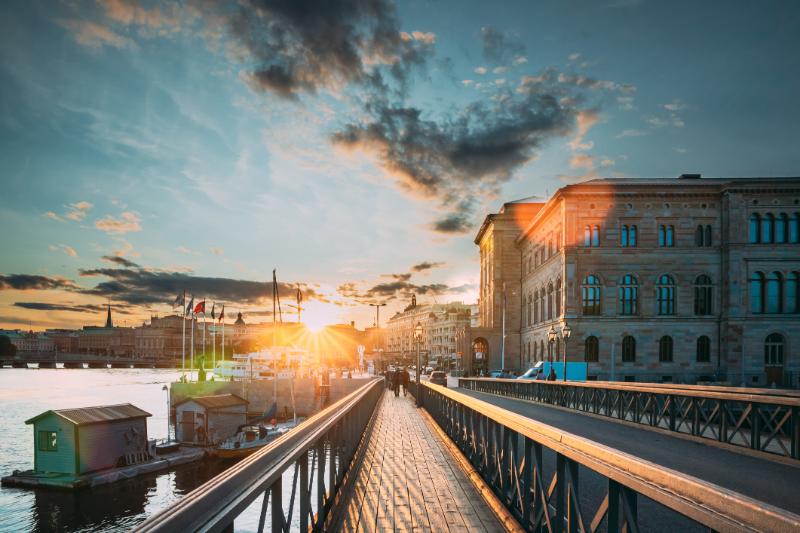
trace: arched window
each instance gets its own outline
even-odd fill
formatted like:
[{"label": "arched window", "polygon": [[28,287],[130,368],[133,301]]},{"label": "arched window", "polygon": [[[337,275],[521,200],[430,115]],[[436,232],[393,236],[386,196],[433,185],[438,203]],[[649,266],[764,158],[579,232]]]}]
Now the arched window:
[{"label": "arched window", "polygon": [[670,225],[669,224],[666,228],[666,246],[669,247],[673,247],[674,245],[674,226]]},{"label": "arched window", "polygon": [[711,225],[706,225],[705,228],[705,234],[704,243],[706,247],[708,247],[712,246],[712,229]]},{"label": "arched window", "polygon": [[701,336],[697,338],[696,355],[696,362],[710,362],[710,340],[708,336]]},{"label": "arched window", "polygon": [[657,283],[657,315],[671,315],[675,314],[675,285],[674,280],[671,276],[664,274],[659,277]]},{"label": "arched window", "polygon": [[713,295],[713,287],[711,278],[706,275],[700,275],[695,279],[694,288],[694,315],[711,315],[713,311],[712,299]]},{"label": "arched window", "polygon": [[630,247],[636,247],[638,240],[638,229],[636,225],[631,225],[629,228],[629,233],[628,238]]},{"label": "arched window", "polygon": [[596,336],[588,336],[585,341],[585,362],[599,362],[599,342]]},{"label": "arched window", "polygon": [[592,246],[597,248],[600,244],[600,229],[598,225],[594,225],[592,228]]},{"label": "arched window", "polygon": [[601,315],[601,286],[599,278],[596,275],[590,274],[583,280],[582,293],[582,307],[584,315]]},{"label": "arched window", "polygon": [[589,225],[586,225],[584,229],[584,246],[586,247],[590,247],[591,245],[591,229]]},{"label": "arched window", "polygon": [[771,213],[767,213],[762,217],[761,222],[761,230],[760,243],[773,243],[773,234],[774,218]]},{"label": "arched window", "polygon": [[774,235],[774,243],[785,243],[787,240],[788,217],[785,213],[781,213],[775,218]]},{"label": "arched window", "polygon": [[545,309],[546,301],[546,296],[545,289],[543,286],[540,290],[540,322],[546,321],[546,313]]},{"label": "arched window", "polygon": [[620,311],[620,315],[634,315],[638,313],[638,283],[635,277],[631,275],[624,275],[621,281],[619,289]]},{"label": "arched window", "polygon": [[624,225],[621,227],[620,238],[620,245],[623,247],[633,247],[637,246],[637,225]]},{"label": "arched window", "polygon": [[700,247],[704,246],[704,230],[702,225],[698,225],[696,228],[695,237],[695,242],[696,246]]},{"label": "arched window", "polygon": [[772,333],[766,337],[764,348],[764,362],[765,366],[783,366],[784,362],[784,347],[785,343],[782,335],[777,333]]},{"label": "arched window", "polygon": [[627,247],[629,246],[628,233],[628,226],[624,224],[621,228],[620,237],[620,245],[623,247]]},{"label": "arched window", "polygon": [[766,284],[766,313],[782,313],[783,278],[780,272],[772,272],[767,275]]},{"label": "arched window", "polygon": [[749,287],[750,297],[750,309],[752,313],[764,313],[764,288],[765,290],[764,275],[762,272],[754,272],[751,277],[749,282],[750,288]]},{"label": "arched window", "polygon": [[789,219],[788,226],[788,243],[796,243],[800,242],[800,213],[793,213]]},{"label": "arched window", "polygon": [[794,271],[788,273],[786,278],[785,293],[785,305],[784,312],[789,313],[796,313],[800,312],[800,272]]},{"label": "arched window", "polygon": [[631,336],[625,336],[622,341],[622,362],[635,362],[636,356],[636,343],[635,339]]},{"label": "arched window", "polygon": [[560,278],[556,279],[555,294],[555,316],[557,317],[561,316],[562,296],[562,283]]},{"label": "arched window", "polygon": [[760,239],[760,217],[758,213],[753,213],[749,220],[749,243],[758,243]]},{"label": "arched window", "polygon": [[673,362],[673,339],[669,336],[662,336],[659,341],[659,362]]},{"label": "arched window", "polygon": [[548,286],[547,295],[547,319],[552,320],[554,316],[554,308],[555,310],[554,301],[554,290],[553,285],[551,282]]}]

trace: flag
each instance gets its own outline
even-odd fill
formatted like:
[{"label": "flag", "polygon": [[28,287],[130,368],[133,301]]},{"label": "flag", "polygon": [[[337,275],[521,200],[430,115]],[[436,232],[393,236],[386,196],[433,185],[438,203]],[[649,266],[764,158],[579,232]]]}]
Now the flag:
[{"label": "flag", "polygon": [[178,294],[173,304],[173,308],[178,307],[179,307],[183,308],[185,304],[185,292]]},{"label": "flag", "polygon": [[197,314],[201,313],[205,314],[205,300],[203,300],[196,305],[194,309],[194,313]]},{"label": "flag", "polygon": [[184,316],[191,314],[193,309],[194,303],[194,297],[192,294],[192,296],[189,303],[186,308]]},{"label": "flag", "polygon": [[216,318],[215,313],[215,303],[212,304],[212,309],[211,313],[212,321]]},{"label": "flag", "polygon": [[219,321],[223,321],[224,319],[225,314],[224,311],[224,303],[220,312],[219,317]]},{"label": "flag", "polygon": [[303,296],[301,291],[299,287],[298,286],[296,297],[298,306],[302,303],[303,299]]}]

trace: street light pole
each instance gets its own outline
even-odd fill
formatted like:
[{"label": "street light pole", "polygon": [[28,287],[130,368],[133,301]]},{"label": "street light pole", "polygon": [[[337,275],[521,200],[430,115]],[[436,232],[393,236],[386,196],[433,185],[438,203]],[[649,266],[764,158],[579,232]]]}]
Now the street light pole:
[{"label": "street light pole", "polygon": [[171,404],[170,400],[169,389],[166,384],[162,386],[162,391],[166,391],[167,395],[167,407],[168,405],[166,420],[167,418],[167,442],[171,441],[170,440],[170,428]]},{"label": "street light pole", "polygon": [[376,326],[379,330],[380,326],[379,311],[381,307],[386,305],[386,303],[381,303],[379,304],[368,304],[371,306],[376,308]]},{"label": "street light pole", "polygon": [[422,333],[423,329],[421,324],[422,323],[418,322],[414,329],[414,336],[416,341],[417,347],[416,381],[416,402],[418,407],[422,406],[421,392],[420,387],[420,374],[421,370],[420,365],[421,365],[420,356],[420,345],[422,337]]},{"label": "street light pole", "polygon": [[553,363],[553,344],[557,338],[557,333],[552,325],[548,333],[548,356],[549,370],[547,378],[548,381],[554,381],[556,376],[555,375]]},{"label": "street light pole", "polygon": [[563,381],[566,382],[567,380],[567,352],[568,340],[571,334],[571,328],[565,320],[565,324],[562,329],[562,336],[564,340],[563,368],[564,373],[563,376]]}]

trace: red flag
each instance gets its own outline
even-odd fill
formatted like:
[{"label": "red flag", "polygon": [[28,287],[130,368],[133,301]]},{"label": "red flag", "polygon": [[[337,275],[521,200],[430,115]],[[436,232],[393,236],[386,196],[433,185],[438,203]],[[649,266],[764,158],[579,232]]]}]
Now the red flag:
[{"label": "red flag", "polygon": [[196,314],[202,313],[205,314],[205,300],[203,300],[196,305],[193,312]]}]

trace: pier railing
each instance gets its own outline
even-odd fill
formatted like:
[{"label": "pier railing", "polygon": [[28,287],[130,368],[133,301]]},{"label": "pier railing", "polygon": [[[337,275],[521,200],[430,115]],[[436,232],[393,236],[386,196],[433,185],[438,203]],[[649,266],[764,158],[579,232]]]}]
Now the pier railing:
[{"label": "pier railing", "polygon": [[773,391],[766,389],[754,389],[711,387],[698,387],[663,385],[579,382],[519,380],[478,378],[460,378],[459,386],[466,389],[561,407],[649,426],[795,459],[800,459],[800,398],[795,392]]},{"label": "pier railing", "polygon": [[206,531],[232,531],[235,519],[253,503],[260,499],[258,532],[262,532],[266,527],[274,533],[291,530],[310,531],[324,531],[336,517],[337,503],[342,497],[341,490],[347,478],[352,459],[368,427],[383,390],[383,380],[375,379],[302,423],[294,429],[189,493],[172,506],[147,519],[136,530],[145,532]]},{"label": "pier railing", "polygon": [[[648,462],[608,447],[557,429],[441,386],[425,383],[421,385],[424,406],[441,428],[456,444],[472,465],[525,530],[554,532],[569,531],[639,531],[641,497],[645,497],[716,531],[800,531],[800,516],[726,490],[714,485]],[[599,504],[582,489],[579,479],[589,470],[602,478],[604,495]]]}]

